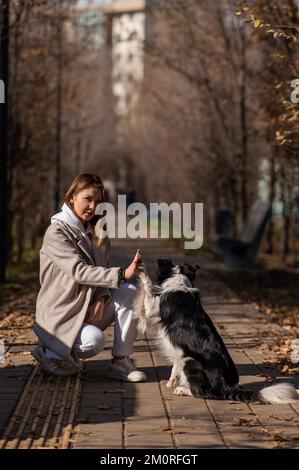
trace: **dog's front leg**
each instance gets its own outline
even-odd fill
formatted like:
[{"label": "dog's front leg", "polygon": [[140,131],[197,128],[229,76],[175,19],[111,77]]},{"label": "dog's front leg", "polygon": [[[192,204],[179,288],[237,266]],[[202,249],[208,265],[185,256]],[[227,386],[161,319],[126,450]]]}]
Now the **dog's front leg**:
[{"label": "dog's front leg", "polygon": [[193,396],[191,391],[189,382],[184,372],[184,369],[185,361],[182,362],[177,364],[176,373],[177,382],[176,380],[176,386],[173,391],[174,395],[189,396]]},{"label": "dog's front leg", "polygon": [[178,366],[175,362],[172,367],[171,375],[166,385],[167,387],[168,388],[173,389],[177,386],[179,381],[178,382],[179,375]]},{"label": "dog's front leg", "polygon": [[145,295],[148,297],[152,297],[152,290],[153,284],[150,278],[147,273],[143,271],[144,272],[140,272],[139,277],[143,285]]},{"label": "dog's front leg", "polygon": [[160,301],[159,297],[157,297],[149,296],[151,297],[145,296],[144,303],[145,314],[146,318],[151,319],[154,321],[159,318],[160,305]]},{"label": "dog's front leg", "polygon": [[160,301],[160,297],[153,295],[152,288],[153,290],[153,284],[150,278],[146,272],[141,272],[139,276],[143,286],[144,294],[144,303],[145,317],[154,323],[159,319]]},{"label": "dog's front leg", "polygon": [[176,387],[173,393],[175,394],[173,395],[184,396],[193,396],[190,388],[185,386],[179,386],[177,387]]}]

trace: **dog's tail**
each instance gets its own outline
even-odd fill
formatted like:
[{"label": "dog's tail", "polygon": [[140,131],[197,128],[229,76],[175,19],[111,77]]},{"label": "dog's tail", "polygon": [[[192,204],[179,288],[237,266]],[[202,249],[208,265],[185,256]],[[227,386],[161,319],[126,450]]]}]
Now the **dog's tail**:
[{"label": "dog's tail", "polygon": [[266,387],[260,390],[257,394],[259,400],[265,403],[274,404],[284,404],[295,403],[298,399],[298,395],[296,390],[294,386],[289,383],[284,382]]},{"label": "dog's tail", "polygon": [[298,401],[299,397],[294,386],[289,383],[284,382],[268,386],[263,388],[257,392],[250,391],[238,385],[230,389],[228,394],[227,399],[235,401],[247,402],[252,401],[259,401],[264,403],[273,404],[287,404],[294,403]]}]

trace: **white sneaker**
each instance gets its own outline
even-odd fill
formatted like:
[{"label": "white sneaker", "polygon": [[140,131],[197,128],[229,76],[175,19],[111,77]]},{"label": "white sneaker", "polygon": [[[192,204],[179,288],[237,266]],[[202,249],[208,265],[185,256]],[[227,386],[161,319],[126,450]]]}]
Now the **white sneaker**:
[{"label": "white sneaker", "polygon": [[36,346],[33,350],[31,354],[44,369],[48,372],[54,375],[65,376],[74,375],[79,373],[80,369],[76,367],[72,364],[66,361],[52,358],[52,359],[48,358],[43,347],[41,346]]},{"label": "white sneaker", "polygon": [[121,359],[119,358],[111,362],[108,368],[107,377],[118,380],[130,382],[143,382],[147,380],[146,374],[143,372],[136,369],[133,364],[129,357],[125,357]]}]

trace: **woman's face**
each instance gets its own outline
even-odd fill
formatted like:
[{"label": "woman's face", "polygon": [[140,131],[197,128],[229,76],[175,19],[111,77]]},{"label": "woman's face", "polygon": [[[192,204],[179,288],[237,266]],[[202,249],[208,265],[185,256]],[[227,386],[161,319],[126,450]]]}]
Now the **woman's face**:
[{"label": "woman's face", "polygon": [[70,201],[72,204],[73,209],[75,213],[82,223],[87,222],[91,220],[95,214],[95,210],[97,206],[102,200],[102,191],[94,187],[90,187],[81,191],[77,194],[73,196],[73,197]]}]

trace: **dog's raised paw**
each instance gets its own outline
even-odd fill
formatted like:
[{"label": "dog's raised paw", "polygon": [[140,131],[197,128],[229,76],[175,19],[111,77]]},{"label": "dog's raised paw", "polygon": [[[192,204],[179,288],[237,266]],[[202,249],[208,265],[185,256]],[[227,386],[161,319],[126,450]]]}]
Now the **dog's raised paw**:
[{"label": "dog's raised paw", "polygon": [[176,387],[173,393],[175,394],[173,395],[184,396],[192,396],[192,393],[190,389],[186,387],[178,386],[180,387]]}]

